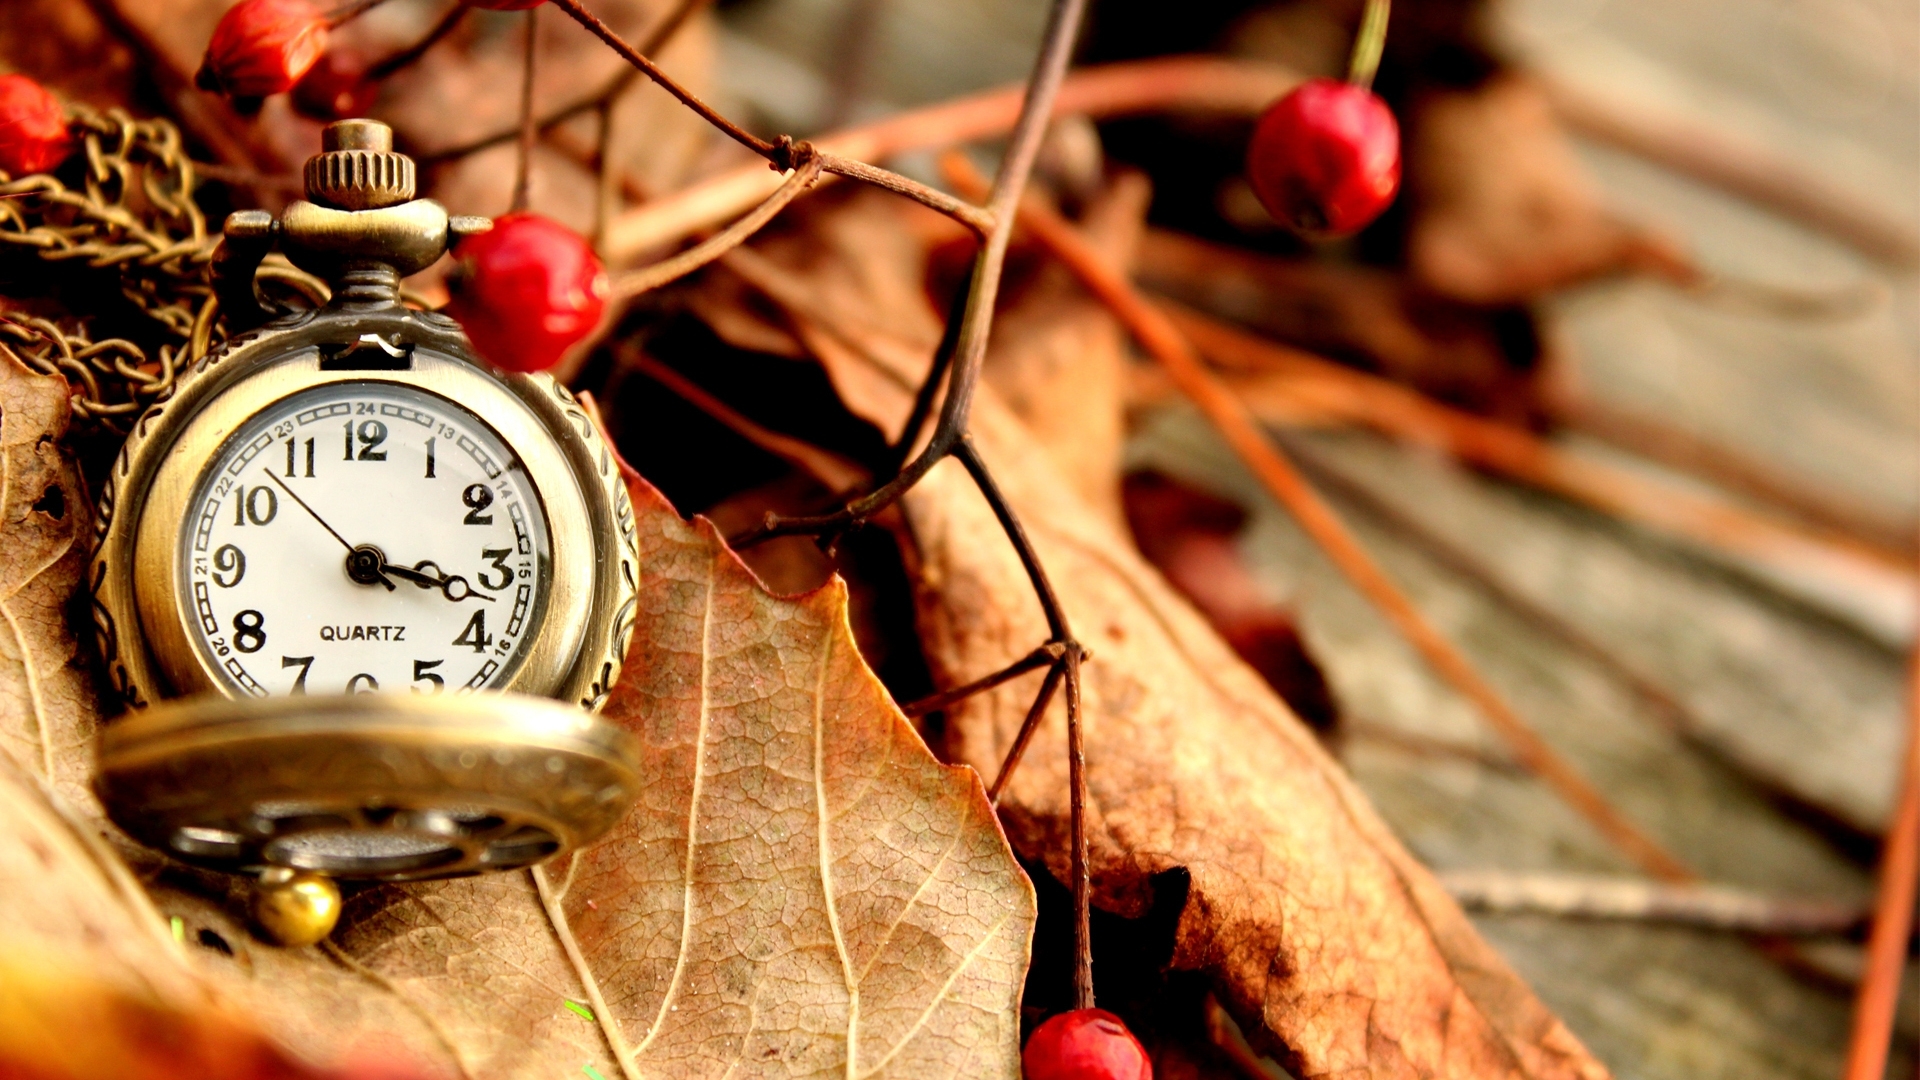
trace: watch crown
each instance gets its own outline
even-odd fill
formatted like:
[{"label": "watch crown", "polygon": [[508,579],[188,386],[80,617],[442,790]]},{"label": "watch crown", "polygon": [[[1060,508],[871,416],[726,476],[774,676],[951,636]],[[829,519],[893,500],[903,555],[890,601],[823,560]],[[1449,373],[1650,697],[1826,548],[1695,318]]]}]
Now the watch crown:
[{"label": "watch crown", "polygon": [[415,165],[411,158],[393,151],[392,130],[386,124],[368,119],[348,119],[329,124],[323,131],[323,152],[307,160],[303,174],[309,200],[334,209],[357,211],[398,205],[413,200],[416,188]]}]

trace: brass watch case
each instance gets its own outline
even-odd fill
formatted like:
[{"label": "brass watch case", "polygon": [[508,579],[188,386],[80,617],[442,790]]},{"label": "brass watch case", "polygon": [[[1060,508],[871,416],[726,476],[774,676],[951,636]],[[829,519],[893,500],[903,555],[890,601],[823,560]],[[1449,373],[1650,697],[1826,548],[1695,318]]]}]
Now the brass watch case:
[{"label": "brass watch case", "polygon": [[273,865],[341,877],[391,881],[416,880],[521,868],[590,843],[606,832],[627,811],[638,788],[639,745],[632,734],[562,703],[489,691],[468,696],[393,694],[291,696],[243,700],[198,699],[160,704],[102,729],[96,787],[110,816],[140,842],[187,862],[227,872],[254,872]]},{"label": "brass watch case", "polygon": [[93,617],[110,684],[128,708],[201,692],[238,696],[190,641],[185,624],[193,609],[177,555],[193,490],[224,441],[262,409],[295,392],[338,382],[385,383],[417,388],[456,403],[491,427],[520,458],[547,514],[551,535],[551,584],[540,625],[500,689],[573,702],[597,711],[617,677],[633,628],[639,560],[631,505],[611,452],[591,419],[567,390],[545,375],[499,373],[479,365],[453,319],[393,305],[298,313],[269,323],[199,362],[138,420],[102,487],[96,526],[96,553],[91,569]]}]

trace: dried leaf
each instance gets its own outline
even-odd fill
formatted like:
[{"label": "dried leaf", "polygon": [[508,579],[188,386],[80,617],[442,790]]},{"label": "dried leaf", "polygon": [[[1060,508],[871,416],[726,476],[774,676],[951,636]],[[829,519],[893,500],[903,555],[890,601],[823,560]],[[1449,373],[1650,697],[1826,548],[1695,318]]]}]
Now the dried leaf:
[{"label": "dried leaf", "polygon": [[98,707],[87,675],[77,659],[77,642],[67,626],[67,605],[83,579],[90,552],[88,504],[76,470],[65,460],[59,442],[69,424],[68,387],[62,378],[31,373],[9,352],[0,348],[0,538],[0,707],[0,745],[23,767],[39,775],[70,800],[85,800],[87,752]]},{"label": "dried leaf", "polygon": [[[1067,270],[1034,249],[1019,254],[1042,260],[1037,278],[999,317],[982,375],[1036,438],[1080,497],[1113,523],[1122,520],[1118,479],[1125,437],[1123,407],[1128,342],[1118,322],[1102,305],[1086,294]],[[1121,174],[1087,204],[1080,223],[1089,239],[1116,265],[1131,265],[1152,191],[1141,174],[1129,172]]]},{"label": "dried leaf", "polygon": [[[1156,874],[1185,869],[1192,883],[1177,927],[1172,966],[1203,973],[1263,1053],[1272,1053],[1298,1076],[1602,1078],[1608,1074],[1483,941],[1429,873],[1407,853],[1309,731],[1135,552],[1116,526],[1088,505],[1055,461],[1073,445],[1042,445],[989,385],[980,388],[970,431],[1024,522],[1077,633],[1095,654],[1085,669],[1091,863],[1097,905],[1132,918],[1148,912]],[[925,648],[939,684],[958,685],[1012,662],[1048,634],[1022,568],[993,515],[956,461],[937,466],[905,499]],[[1057,701],[999,806],[1017,850],[1068,879],[1067,769],[1062,705]],[[1030,704],[1038,673],[948,710],[949,757],[995,772]],[[848,282],[882,273],[917,276],[921,265],[880,256],[855,273],[826,262],[813,275]],[[1073,394],[1072,355],[1060,376],[1025,384]],[[1032,414],[1060,404],[1037,392],[1025,403]],[[876,244],[848,256],[892,250]]]},{"label": "dried leaf", "polygon": [[[791,600],[770,596],[706,523],[689,525],[648,485],[633,482],[643,553],[639,642],[610,712],[651,746],[643,801],[606,842],[544,872],[364,889],[350,896],[340,929],[323,949],[284,950],[253,943],[245,925],[243,880],[182,870],[143,850],[117,854],[85,785],[98,710],[77,667],[75,636],[62,614],[79,584],[85,503],[56,439],[67,421],[64,383],[0,366],[0,437],[8,481],[0,524],[0,611],[20,626],[13,668],[0,667],[0,732],[11,752],[0,758],[0,955],[44,957],[51,967],[124,978],[126,990],[178,1010],[219,1003],[304,1058],[330,1067],[372,1056],[420,1060],[466,1077],[551,1077],[593,1068],[605,1076],[810,1075],[827,1070],[869,1076],[1016,1075],[1019,994],[1034,916],[1034,899],[972,771],[937,763],[853,648],[840,581]],[[41,727],[53,730],[52,775],[72,779],[74,809],[38,777]],[[65,518],[31,508],[49,489],[67,492]],[[145,891],[123,860],[139,860]]]},{"label": "dried leaf", "polygon": [[646,794],[606,842],[544,872],[547,903],[589,979],[594,1010],[615,1046],[631,1054],[630,1076],[702,1076],[751,1065],[758,1075],[1017,1076],[1018,1000],[1034,915],[1032,890],[1012,858],[976,774],[935,761],[857,654],[846,619],[843,582],[792,598],[771,597],[705,521],[689,526],[644,482],[632,485],[644,559],[637,645],[606,712],[648,744]]},{"label": "dried leaf", "polygon": [[1140,472],[1125,478],[1123,500],[1129,532],[1137,548],[1170,585],[1202,613],[1226,642],[1276,691],[1291,710],[1324,738],[1336,734],[1342,715],[1323,670],[1308,649],[1291,610],[1273,597],[1241,555],[1237,536],[1247,516],[1239,506],[1156,472]]},{"label": "dried leaf", "polygon": [[[971,430],[1022,518],[1076,628],[1096,655],[1084,670],[1091,862],[1097,904],[1125,915],[1145,914],[1152,875],[1184,867],[1192,884],[1177,930],[1172,967],[1203,972],[1261,1050],[1273,1053],[1298,1076],[1599,1078],[1608,1074],[1479,937],[1430,874],[1410,856],[1310,733],[1182,600],[1053,473],[1019,424],[984,394]],[[1037,607],[1005,603],[1022,588],[1023,571],[958,465],[942,464],[906,500],[921,567],[923,631],[940,682],[954,685],[1007,663],[1046,632]],[[1057,707],[1035,738],[1000,805],[1015,846],[1067,877],[1067,790],[1063,716]],[[995,769],[1024,715],[1034,687],[1024,680],[959,706],[948,716],[953,758]]]}]

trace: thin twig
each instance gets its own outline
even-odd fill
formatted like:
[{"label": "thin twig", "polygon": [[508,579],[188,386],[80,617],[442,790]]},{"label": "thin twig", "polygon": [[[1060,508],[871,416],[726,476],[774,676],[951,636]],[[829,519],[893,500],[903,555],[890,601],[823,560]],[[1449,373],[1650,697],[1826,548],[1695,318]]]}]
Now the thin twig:
[{"label": "thin twig", "polygon": [[988,792],[990,803],[997,807],[1001,795],[1024,756],[1031,739],[1045,715],[1064,677],[1064,666],[1056,661],[1049,666],[1045,678],[998,770]]},{"label": "thin twig", "polygon": [[978,207],[897,173],[856,160],[831,154],[816,153],[825,171],[858,180],[919,202],[950,217],[970,229],[983,240],[992,232],[993,217]]},{"label": "thin twig", "polygon": [[[1300,82],[1300,75],[1279,66],[1211,57],[1185,56],[1115,64],[1078,70],[1064,81],[1052,103],[1051,116],[1081,114],[1101,118],[1167,110],[1251,115]],[[980,139],[1004,137],[1016,122],[1025,101],[1025,86],[1011,85],[896,115],[810,140],[818,151],[869,162],[884,160],[902,152],[949,146]],[[618,264],[731,220],[764,198],[777,183],[763,168],[748,164],[625,212],[609,229],[606,257]]]},{"label": "thin twig", "polygon": [[516,173],[510,210],[517,213],[526,210],[529,200],[532,156],[536,133],[533,106],[538,37],[538,6],[526,10],[522,92],[520,104]]},{"label": "thin twig", "polygon": [[359,17],[368,11],[388,1],[386,0],[354,0],[344,4],[325,15],[324,20],[329,29],[335,29]]},{"label": "thin twig", "polygon": [[1476,743],[1421,734],[1390,725],[1351,716],[1343,716],[1336,731],[1337,736],[1349,742],[1359,741],[1371,743],[1420,758],[1453,760],[1470,763],[1504,775],[1526,776],[1531,775],[1508,754],[1486,749]]},{"label": "thin twig", "polygon": [[[830,515],[789,518],[769,513],[764,523],[735,544],[751,544],[782,535],[834,536],[864,521],[899,498],[962,443],[992,323],[1000,279],[1013,224],[1012,215],[1022,196],[1063,79],[1086,0],[1055,0],[1039,57],[1013,135],[986,204],[994,225],[974,261],[968,298],[955,340],[951,376],[938,423],[925,448],[892,479],[873,492]],[[1055,638],[1065,637],[1055,625]]]},{"label": "thin twig", "polygon": [[573,18],[649,78],[713,126],[759,156],[773,158],[776,154],[776,145],[751,134],[731,121],[669,76],[652,61],[618,35],[603,21],[585,9],[580,0],[549,0],[552,4]]},{"label": "thin twig", "polygon": [[457,0],[454,4],[428,32],[414,44],[370,66],[366,73],[366,78],[373,81],[383,80],[410,66],[426,54],[431,48],[454,30],[463,20],[470,9],[467,4]]},{"label": "thin twig", "polygon": [[[539,122],[539,130],[544,134],[574,118],[611,104],[629,89],[641,75],[641,70],[629,66],[624,68],[601,89],[545,116]],[[670,41],[691,17],[714,0],[681,0],[678,6],[648,32],[636,49],[644,55],[653,56]],[[429,153],[416,155],[416,161],[424,167],[460,158],[514,140],[518,135],[518,125],[468,142]]]},{"label": "thin twig", "polygon": [[768,223],[789,203],[813,184],[823,169],[818,157],[806,154],[779,189],[759,206],[721,232],[684,252],[645,267],[618,275],[613,282],[613,295],[624,300],[671,282],[704,266],[743,244]]},{"label": "thin twig", "polygon": [[1610,144],[1820,230],[1876,260],[1898,267],[1920,266],[1920,230],[1855,191],[1847,190],[1808,170],[1803,160],[1729,134],[1729,126],[1655,111],[1614,98],[1582,91],[1562,81],[1549,81],[1544,86],[1556,114],[1576,132]]},{"label": "thin twig", "polygon": [[944,387],[949,370],[961,320],[960,315],[967,303],[971,285],[970,279],[962,279],[949,302],[942,337],[935,350],[932,364],[916,391],[914,400],[896,443],[889,448],[886,464],[887,471],[898,471],[911,457]]},{"label": "thin twig", "polygon": [[1917,552],[1914,524],[1882,514],[1841,494],[1786,477],[1758,461],[1658,418],[1615,406],[1590,395],[1566,396],[1552,404],[1556,423],[1630,453],[1700,477],[1765,504],[1830,533],[1849,536],[1894,556],[1913,557]]},{"label": "thin twig", "polygon": [[1228,377],[1257,415],[1269,406],[1263,398],[1283,397],[1288,408],[1310,401],[1322,415],[1343,417],[1398,439],[1440,450],[1460,461],[1599,510],[1611,516],[1732,559],[1787,584],[1801,582],[1868,618],[1889,624],[1911,616],[1911,602],[1920,581],[1906,555],[1848,536],[1794,525],[1748,509],[1725,498],[1572,453],[1532,433],[1441,405],[1410,389],[1243,331],[1170,303],[1159,309],[1181,336],[1223,367],[1260,375],[1255,379]]},{"label": "thin twig", "polygon": [[[1028,233],[1063,263],[1100,299],[1203,413],[1273,498],[1282,504],[1349,581],[1380,610],[1435,671],[1464,696],[1474,702],[1513,749],[1518,760],[1545,781],[1617,848],[1655,876],[1672,881],[1693,880],[1692,871],[1618,811],[1582,773],[1549,745],[1395,585],[1322,498],[1267,439],[1243,404],[1204,366],[1193,347],[1163,311],[1148,303],[1073,227],[1052,210],[1030,202],[1020,207],[1019,220]],[[966,193],[965,159],[949,154],[949,178]]]},{"label": "thin twig", "polygon": [[1442,886],[1466,909],[1499,914],[1534,914],[1570,918],[1669,923],[1719,931],[1789,936],[1850,936],[1865,927],[1868,913],[1863,905],[1765,895],[1734,887],[1701,883],[1682,884],[1586,874],[1494,870],[1441,872],[1437,876]]},{"label": "thin twig", "polygon": [[1091,893],[1086,824],[1087,783],[1083,735],[1084,718],[1081,706],[1080,662],[1082,658],[1079,647],[1070,644],[1065,659],[1068,742],[1070,781],[1070,825],[1072,849],[1072,883],[1075,914],[1074,1002],[1076,1009],[1092,1009],[1095,1005],[1090,944],[1090,905]]},{"label": "thin twig", "polygon": [[943,710],[961,701],[993,689],[1021,675],[1041,667],[1057,664],[1062,654],[1062,647],[1050,644],[1041,646],[1021,659],[1000,670],[958,687],[951,688],[902,705],[902,710],[908,717],[916,717]]},{"label": "thin twig", "polygon": [[1920,873],[1920,647],[1916,647],[1909,678],[1908,737],[1897,804],[1882,856],[1879,884],[1867,949],[1867,967],[1855,1004],[1845,1080],[1882,1080],[1893,1030],[1901,979],[1905,969],[1916,898],[1916,875]]}]

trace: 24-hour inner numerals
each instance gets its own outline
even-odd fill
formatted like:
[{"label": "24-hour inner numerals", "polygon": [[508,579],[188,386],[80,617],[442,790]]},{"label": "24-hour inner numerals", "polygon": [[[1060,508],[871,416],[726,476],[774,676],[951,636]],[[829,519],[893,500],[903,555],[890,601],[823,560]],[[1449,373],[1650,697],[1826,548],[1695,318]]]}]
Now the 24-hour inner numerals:
[{"label": "24-hour inner numerals", "polygon": [[498,685],[509,675],[538,622],[550,574],[551,549],[545,513],[524,468],[495,434],[460,406],[406,385],[347,383],[318,388],[281,400],[238,430],[202,475],[181,552],[190,635],[206,660],[239,692],[255,694],[396,691],[437,693]]}]

